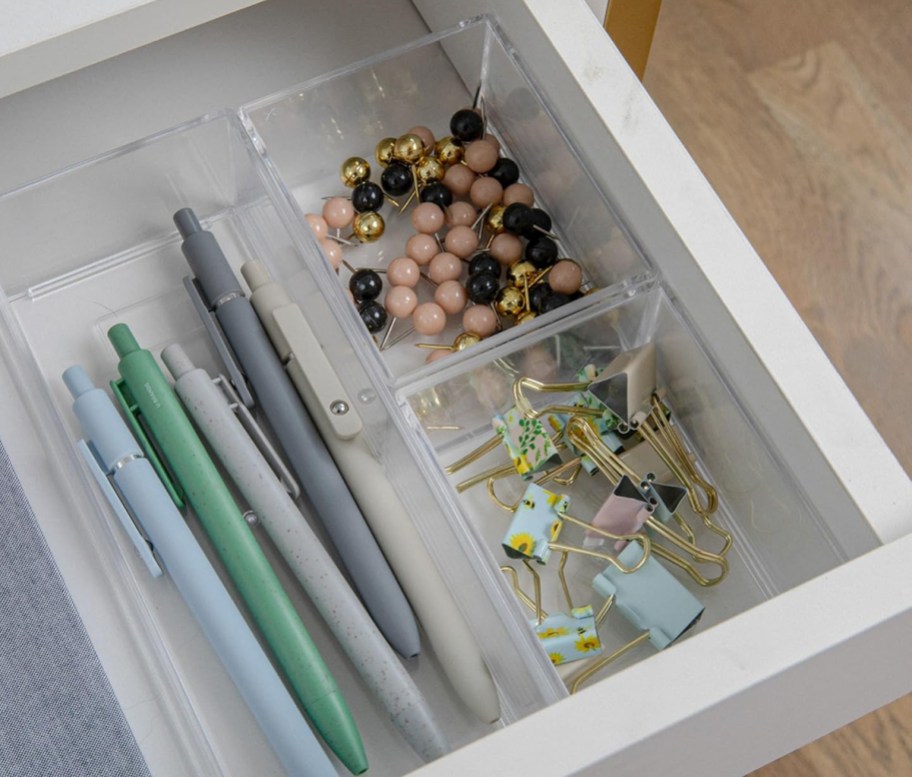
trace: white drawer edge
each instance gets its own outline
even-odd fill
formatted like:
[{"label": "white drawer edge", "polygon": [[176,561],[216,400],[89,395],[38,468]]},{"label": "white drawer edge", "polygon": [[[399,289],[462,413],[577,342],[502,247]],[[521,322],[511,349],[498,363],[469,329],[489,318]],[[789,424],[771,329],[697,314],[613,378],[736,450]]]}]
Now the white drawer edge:
[{"label": "white drawer edge", "polygon": [[[910,532],[912,483],[802,320],[651,99],[582,2],[557,4],[544,0],[525,0],[526,5],[611,133],[615,136],[631,163],[690,252],[698,259],[701,269],[837,475],[884,543]],[[811,382],[806,377],[810,374],[824,379]],[[877,483],[888,483],[890,488],[876,488]]]},{"label": "white drawer edge", "polygon": [[123,0],[100,0],[93,3],[84,3],[64,14],[57,14],[52,6],[63,3],[24,3],[28,10],[19,12],[7,22],[21,29],[5,30],[4,40],[9,41],[5,47],[0,47],[0,98],[96,63],[257,3],[261,0]]},{"label": "white drawer edge", "polygon": [[[416,777],[433,777],[484,772],[504,777],[623,774],[742,775],[911,690],[912,666],[908,661],[906,638],[912,628],[912,582],[907,571],[912,553],[911,535],[861,557],[689,639],[575,695],[414,773]],[[556,731],[565,731],[567,721],[573,721],[573,738],[561,737],[559,759],[545,759],[536,743],[554,742]],[[882,671],[866,671],[874,660]]]}]

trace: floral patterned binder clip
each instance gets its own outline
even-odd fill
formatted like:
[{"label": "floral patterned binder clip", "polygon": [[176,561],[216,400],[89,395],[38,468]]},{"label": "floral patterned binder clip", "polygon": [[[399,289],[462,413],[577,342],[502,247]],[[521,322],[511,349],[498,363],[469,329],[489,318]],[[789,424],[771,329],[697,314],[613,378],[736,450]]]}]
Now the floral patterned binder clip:
[{"label": "floral patterned binder clip", "polygon": [[560,457],[557,448],[540,420],[526,417],[514,407],[502,415],[495,416],[492,423],[518,474],[525,479],[529,479],[537,472],[559,463]]},{"label": "floral patterned binder clip", "polygon": [[504,565],[500,569],[510,577],[513,590],[521,602],[534,612],[540,613],[541,619],[535,618],[529,620],[534,632],[539,638],[552,663],[556,666],[579,660],[593,658],[602,654],[603,648],[598,632],[598,624],[592,606],[570,607],[569,612],[562,612],[551,615],[538,607],[533,599],[520,588],[517,572],[512,566]]},{"label": "floral patterned binder clip", "polygon": [[556,444],[539,419],[527,417],[514,407],[502,414],[495,415],[491,422],[496,434],[481,445],[445,469],[447,474],[454,474],[502,445],[508,454],[510,464],[499,465],[458,484],[455,488],[461,492],[485,480],[493,473],[517,473],[525,480],[529,480],[537,473],[560,464],[560,451],[567,446],[563,444]]},{"label": "floral patterned binder clip", "polygon": [[[571,693],[577,692],[584,682],[607,665],[648,640],[659,651],[672,644],[697,623],[704,611],[704,606],[654,558],[649,558],[632,575],[619,574],[615,566],[609,566],[593,578],[593,589],[606,599],[596,618],[597,623],[601,623],[614,607],[635,627],[642,630],[638,636],[610,654],[601,656],[568,680]],[[637,563],[642,557],[642,550],[638,544],[630,544],[617,557],[627,565]]]},{"label": "floral patterned binder clip", "polygon": [[[513,586],[518,598],[536,614],[531,623],[553,661],[557,664],[594,656],[602,652],[592,608],[577,608],[573,603],[565,574],[566,564],[571,553],[599,558],[617,569],[619,574],[631,574],[643,566],[649,559],[652,543],[643,533],[617,535],[597,529],[604,537],[636,543],[643,551],[635,564],[629,565],[608,554],[558,542],[565,522],[587,527],[586,523],[568,514],[570,501],[567,496],[550,491],[530,482],[518,503],[502,543],[505,553],[511,558],[520,560],[531,574],[535,594],[531,598],[520,589],[516,570],[506,565],[501,569],[512,576]],[[543,610],[541,577],[532,562],[543,566],[550,560],[553,551],[559,551],[558,576],[569,613],[550,615]]]},{"label": "floral patterned binder clip", "polygon": [[604,538],[626,543],[635,541],[642,545],[647,559],[653,544],[647,536],[638,530],[621,534],[599,527],[593,527],[588,523],[569,514],[570,499],[565,495],[556,493],[544,488],[538,483],[528,483],[521,499],[513,506],[507,506],[498,500],[497,505],[512,511],[513,516],[502,542],[503,549],[510,558],[520,559],[525,563],[533,561],[543,565],[549,561],[553,550],[563,553],[558,574],[565,589],[564,570],[567,554],[574,553],[599,558],[618,568],[623,573],[629,573],[635,570],[626,566],[610,555],[587,548],[560,543],[559,539],[565,523],[570,523],[594,532]]}]

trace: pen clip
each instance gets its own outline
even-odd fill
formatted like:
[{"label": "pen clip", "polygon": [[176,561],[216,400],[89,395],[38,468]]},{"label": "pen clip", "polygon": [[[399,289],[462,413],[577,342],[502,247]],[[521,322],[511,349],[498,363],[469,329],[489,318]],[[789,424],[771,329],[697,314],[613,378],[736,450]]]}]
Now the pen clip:
[{"label": "pen clip", "polygon": [[289,356],[285,366],[288,370],[294,362],[298,363],[301,375],[315,401],[308,408],[313,413],[317,406],[324,414],[333,430],[340,439],[347,440],[354,438],[363,430],[362,422],[347,391],[326,357],[323,349],[298,306],[292,303],[272,310],[273,320],[288,345]]},{"label": "pen clip", "polygon": [[236,415],[241,424],[287,491],[293,499],[297,499],[301,492],[298,484],[265,434],[262,428],[241,401],[230,381],[224,375],[220,375],[212,381],[223,394],[230,408]]},{"label": "pen clip", "polygon": [[185,505],[183,497],[183,491],[171,476],[157,450],[140,419],[142,415],[141,411],[124,379],[110,381],[112,392],[124,411],[129,425],[146,456],[161,481],[177,507],[183,509]]},{"label": "pen clip", "polygon": [[107,473],[103,470],[93,449],[85,440],[80,440],[76,443],[78,449],[90,470],[103,495],[114,511],[118,519],[151,575],[156,578],[162,576],[163,572],[153,555],[150,544],[142,534],[136,524],[131,514],[111,482]]},{"label": "pen clip", "polygon": [[221,359],[236,390],[244,406],[251,408],[255,403],[241,368],[215,316],[206,303],[196,279],[191,276],[184,276],[183,283],[193,305]]}]

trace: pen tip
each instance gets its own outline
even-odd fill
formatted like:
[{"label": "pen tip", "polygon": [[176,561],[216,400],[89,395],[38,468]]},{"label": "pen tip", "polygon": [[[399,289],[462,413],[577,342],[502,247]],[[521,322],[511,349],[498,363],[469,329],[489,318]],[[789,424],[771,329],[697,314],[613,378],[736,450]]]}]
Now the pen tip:
[{"label": "pen tip", "polygon": [[90,378],[81,365],[75,365],[65,370],[62,377],[64,382],[74,399],[78,398],[84,394],[94,389],[95,387]]},{"label": "pen tip", "polygon": [[200,223],[194,211],[190,208],[182,208],[173,215],[174,222],[184,240],[190,235],[202,230]]},{"label": "pen tip", "polygon": [[194,365],[180,344],[176,343],[172,343],[163,349],[161,354],[162,360],[176,381],[186,373],[195,369]]},{"label": "pen tip", "polygon": [[108,337],[119,357],[122,358],[128,354],[141,349],[139,345],[128,326],[122,323],[112,326],[108,331]]}]

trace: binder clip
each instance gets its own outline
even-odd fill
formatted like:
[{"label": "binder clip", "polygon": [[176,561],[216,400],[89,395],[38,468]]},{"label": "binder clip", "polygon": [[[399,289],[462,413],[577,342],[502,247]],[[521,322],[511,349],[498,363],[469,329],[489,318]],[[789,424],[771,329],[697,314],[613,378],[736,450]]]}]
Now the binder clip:
[{"label": "binder clip", "polygon": [[[683,570],[702,587],[716,585],[726,577],[729,568],[727,560],[723,555],[704,550],[696,545],[694,534],[686,522],[676,512],[686,493],[682,487],[657,483],[651,473],[642,479],[630,469],[620,457],[602,444],[597,432],[587,420],[575,416],[568,423],[567,434],[577,448],[586,452],[598,465],[600,472],[614,484],[612,492],[593,519],[592,526],[614,533],[637,531],[644,526],[698,563],[719,566],[719,574],[711,578],[705,576],[683,556],[663,545],[654,544],[653,552]],[[670,527],[673,522],[681,529],[681,535]]]},{"label": "binder clip", "polygon": [[[651,446],[676,480],[682,485],[691,508],[708,530],[722,538],[723,546],[717,555],[725,556],[732,545],[732,535],[714,522],[711,517],[718,507],[717,491],[699,472],[677,429],[670,421],[671,412],[659,396],[656,385],[656,352],[654,344],[648,343],[617,355],[600,373],[590,366],[579,375],[582,379],[574,383],[546,384],[527,378],[520,378],[514,384],[514,400],[518,408],[530,418],[551,412],[554,426],[562,432],[568,446],[580,455],[580,462],[591,475],[598,469],[598,463],[589,452],[579,447],[568,432],[569,418],[588,418],[598,437],[597,443],[614,454],[632,447],[630,438],[641,439]],[[524,388],[539,392],[578,392],[574,405],[552,405],[541,410],[535,410],[524,394]],[[681,527],[692,543],[693,534],[689,527]]]},{"label": "binder clip", "polygon": [[510,558],[521,559],[525,565],[532,560],[542,565],[547,564],[554,550],[561,552],[562,558],[558,572],[563,590],[568,591],[564,575],[564,567],[568,554],[572,553],[599,558],[626,574],[635,571],[637,567],[629,567],[610,555],[589,548],[572,546],[558,542],[565,523],[570,523],[595,532],[602,537],[623,542],[636,541],[643,546],[645,553],[640,565],[648,558],[653,542],[642,532],[617,533],[591,525],[569,514],[570,497],[547,490],[537,483],[529,483],[515,510],[502,543],[504,551]]},{"label": "binder clip", "polygon": [[496,449],[502,444],[511,460],[509,464],[497,466],[469,478],[455,487],[460,492],[488,479],[491,475],[519,474],[525,481],[548,467],[561,464],[560,453],[566,446],[555,442],[539,419],[527,417],[514,406],[504,413],[496,415],[492,419],[495,435],[445,469],[446,474],[452,475]]},{"label": "binder clip", "polygon": [[[621,419],[608,409],[603,403],[587,390],[581,390],[575,394],[568,407],[574,410],[570,413],[552,412],[548,418],[549,426],[566,439],[565,430],[571,417],[582,413],[588,415],[599,434],[604,444],[616,453],[620,453],[628,447],[633,433],[628,431],[626,437],[618,433],[622,423]],[[597,464],[585,453],[576,449],[568,439],[568,448],[579,457],[579,465],[590,477],[598,472]],[[589,365],[577,373],[578,385],[587,385],[597,373],[595,365]],[[536,384],[546,389],[546,384]],[[521,385],[518,390],[521,394]]]},{"label": "binder clip", "polygon": [[[519,599],[534,612],[532,626],[555,665],[600,655],[602,649],[592,608],[574,606],[565,574],[566,563],[571,553],[593,556],[607,562],[622,575],[636,572],[648,560],[651,549],[650,539],[641,533],[620,536],[600,531],[605,537],[642,543],[642,552],[635,564],[629,565],[608,554],[557,542],[566,521],[586,528],[586,523],[568,514],[570,501],[567,496],[550,491],[530,482],[518,504],[501,545],[508,557],[521,560],[533,579],[534,596],[530,597],[521,590],[516,570],[507,565],[501,569],[512,576],[513,587]],[[558,569],[558,577],[568,608],[567,612],[550,615],[542,609],[541,577],[531,562],[546,565],[555,550],[561,554]]]},{"label": "binder clip", "polygon": [[504,565],[500,570],[510,576],[513,589],[520,601],[533,611],[540,614],[541,619],[533,618],[530,623],[552,663],[556,666],[580,660],[593,658],[602,654],[603,648],[597,629],[598,625],[591,605],[576,608],[571,607],[568,613],[562,612],[550,615],[539,607],[519,586],[518,574],[512,566]]},{"label": "binder clip", "polygon": [[517,408],[514,407],[502,415],[495,416],[493,423],[495,432],[506,449],[516,471],[524,479],[529,479],[536,472],[561,462],[559,453],[552,439],[539,419],[525,417]]},{"label": "binder clip", "polygon": [[635,432],[651,445],[675,477],[685,487],[692,511],[699,516],[708,530],[723,538],[723,548],[718,552],[724,556],[732,546],[731,534],[715,524],[710,517],[718,509],[718,496],[716,490],[699,472],[677,429],[670,422],[671,411],[660,399],[657,391],[656,362],[656,351],[653,343],[648,343],[635,349],[623,353],[614,359],[589,387],[590,392],[625,421],[626,427]]},{"label": "binder clip", "polygon": [[[610,654],[601,656],[581,671],[569,679],[570,693],[576,693],[585,681],[609,664],[648,640],[659,651],[671,645],[698,622],[704,611],[704,606],[654,558],[648,558],[631,574],[620,574],[615,566],[610,565],[594,577],[592,585],[596,592],[607,599],[596,617],[597,624],[601,624],[612,608],[616,608],[627,621],[642,631],[638,636]],[[634,565],[642,561],[643,551],[639,544],[631,543],[620,554],[618,558],[628,565]]]}]

